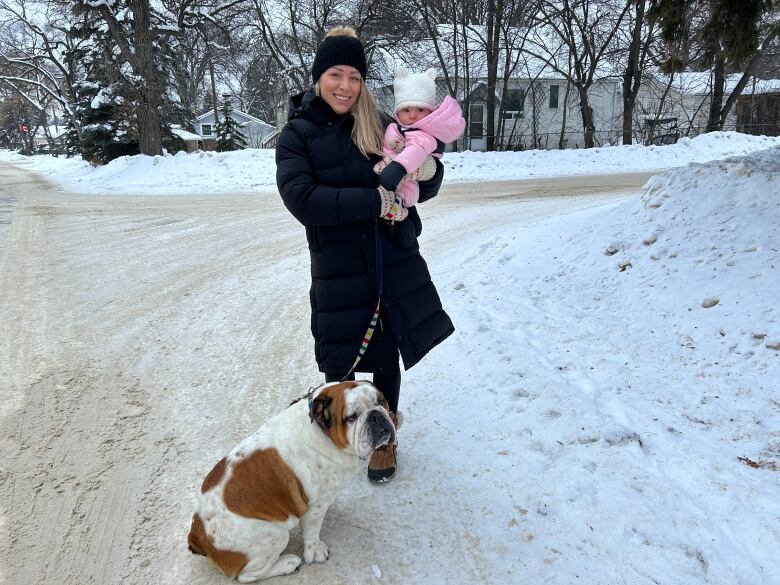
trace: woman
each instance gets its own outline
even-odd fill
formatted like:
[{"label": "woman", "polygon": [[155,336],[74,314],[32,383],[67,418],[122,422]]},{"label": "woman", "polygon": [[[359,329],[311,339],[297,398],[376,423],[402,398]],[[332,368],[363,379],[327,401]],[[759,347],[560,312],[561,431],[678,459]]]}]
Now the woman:
[{"label": "woman", "polygon": [[[349,26],[331,30],[318,48],[312,69],[313,89],[293,97],[289,121],[280,134],[276,151],[277,185],[286,207],[305,227],[311,261],[311,328],[315,343],[315,357],[328,382],[354,378],[352,367],[379,301],[379,321],[356,371],[373,373],[373,382],[383,393],[397,423],[400,382],[399,351],[407,370],[455,330],[442,305],[416,241],[422,228],[416,208],[398,209],[394,194],[379,187],[373,167],[382,157],[382,138],[389,119],[380,115],[365,84],[366,62],[363,46]],[[369,462],[368,479],[378,482],[390,480],[396,469],[396,445],[391,445],[376,451]],[[420,203],[437,195],[443,176],[443,168],[439,162],[433,179],[420,183]]]}]

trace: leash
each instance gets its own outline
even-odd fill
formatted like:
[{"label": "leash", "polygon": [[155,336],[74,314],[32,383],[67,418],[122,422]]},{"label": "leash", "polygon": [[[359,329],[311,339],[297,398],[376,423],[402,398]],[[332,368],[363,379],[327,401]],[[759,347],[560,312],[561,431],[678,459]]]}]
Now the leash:
[{"label": "leash", "polygon": [[313,400],[313,396],[314,392],[323,386],[322,382],[320,385],[310,387],[306,394],[300,396],[292,401],[289,406],[292,406],[297,403],[303,400],[303,399],[307,399],[308,405],[309,410],[311,410]]},{"label": "leash", "polygon": [[378,220],[375,225],[375,229],[376,241],[375,245],[378,298],[377,304],[362,342],[356,358],[351,368],[340,381],[345,381],[352,374],[365,353],[378,324],[383,286],[383,262],[381,242],[380,227]]},{"label": "leash", "polygon": [[[380,226],[377,221],[375,230],[376,238],[375,248],[376,256],[376,270],[377,278],[378,300],[368,327],[365,334],[356,358],[351,368],[340,381],[346,381],[348,377],[352,374],[364,355],[376,329],[379,317],[381,300],[383,287],[383,262],[381,242]],[[303,399],[307,399],[309,409],[311,409],[314,392],[325,384],[318,384],[320,385],[310,387],[307,393],[297,398],[290,403],[290,407]]]}]

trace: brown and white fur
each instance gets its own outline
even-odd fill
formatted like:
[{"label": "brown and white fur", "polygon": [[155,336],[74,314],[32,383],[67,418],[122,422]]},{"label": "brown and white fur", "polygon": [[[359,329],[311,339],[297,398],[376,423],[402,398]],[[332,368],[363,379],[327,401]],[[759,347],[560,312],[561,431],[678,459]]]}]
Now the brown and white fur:
[{"label": "brown and white fur", "polygon": [[382,395],[369,381],[330,383],[315,391],[311,401],[301,400],[269,420],[256,432],[242,441],[207,474],[198,497],[188,541],[191,552],[207,556],[218,569],[242,582],[249,582],[295,572],[301,563],[301,558],[293,554],[280,555],[288,543],[290,529],[300,521],[304,545],[303,559],[306,563],[323,562],[328,558],[328,548],[320,539],[320,530],[326,511],[359,468],[359,459],[366,459],[378,447],[395,440],[395,431]]}]

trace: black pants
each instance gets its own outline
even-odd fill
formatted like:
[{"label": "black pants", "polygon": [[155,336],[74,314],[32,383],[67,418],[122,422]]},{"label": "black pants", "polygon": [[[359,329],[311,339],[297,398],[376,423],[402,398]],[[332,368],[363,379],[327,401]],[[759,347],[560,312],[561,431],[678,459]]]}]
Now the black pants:
[{"label": "black pants", "polygon": [[[391,412],[397,412],[400,391],[401,375],[400,371],[396,372],[380,373],[373,373],[373,383],[383,394],[388,403]],[[325,374],[326,382],[333,382],[341,380],[344,375]],[[355,374],[353,373],[346,379],[351,380],[355,380]]]}]

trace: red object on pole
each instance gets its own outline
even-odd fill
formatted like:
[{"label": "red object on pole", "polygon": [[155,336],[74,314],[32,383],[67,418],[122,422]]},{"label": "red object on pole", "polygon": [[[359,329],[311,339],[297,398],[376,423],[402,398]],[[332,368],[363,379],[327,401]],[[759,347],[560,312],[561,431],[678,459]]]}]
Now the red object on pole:
[{"label": "red object on pole", "polygon": [[29,131],[29,126],[26,124],[20,124],[19,127],[20,131],[24,133],[28,133]]}]

